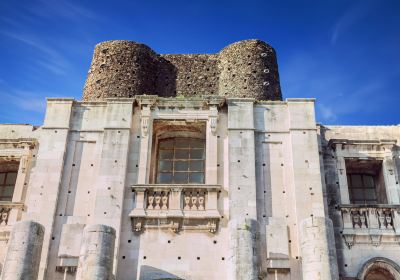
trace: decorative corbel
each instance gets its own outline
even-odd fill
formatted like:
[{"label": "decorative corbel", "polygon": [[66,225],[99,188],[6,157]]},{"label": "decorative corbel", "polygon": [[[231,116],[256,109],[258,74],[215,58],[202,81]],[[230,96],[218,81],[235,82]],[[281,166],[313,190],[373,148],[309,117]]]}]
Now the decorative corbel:
[{"label": "decorative corbel", "polygon": [[215,220],[216,219],[212,219],[208,221],[207,226],[210,233],[216,233],[217,229],[217,224]]},{"label": "decorative corbel", "polygon": [[210,128],[213,135],[215,135],[216,131],[217,131],[217,127],[218,117],[216,116],[210,116]]},{"label": "decorative corbel", "polygon": [[141,116],[141,132],[142,136],[147,137],[148,133],[149,125],[149,116]]},{"label": "decorative corbel", "polygon": [[140,218],[134,218],[133,221],[133,231],[138,233],[142,231],[143,227],[144,219]]},{"label": "decorative corbel", "polygon": [[351,249],[351,248],[354,244],[355,238],[355,234],[343,234],[343,235],[345,242],[349,249]]},{"label": "decorative corbel", "polygon": [[179,230],[179,221],[176,221],[172,220],[170,224],[170,229],[175,233],[177,233]]},{"label": "decorative corbel", "polygon": [[376,247],[380,245],[381,243],[381,241],[382,235],[375,234],[371,234],[370,237],[372,245]]}]

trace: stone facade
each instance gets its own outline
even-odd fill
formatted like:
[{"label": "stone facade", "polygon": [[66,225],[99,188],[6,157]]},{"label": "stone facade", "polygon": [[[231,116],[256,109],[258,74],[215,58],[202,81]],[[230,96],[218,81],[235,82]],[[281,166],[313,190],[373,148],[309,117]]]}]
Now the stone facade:
[{"label": "stone facade", "polygon": [[398,178],[400,170],[400,126],[362,127],[324,126],[315,124],[314,99],[281,99],[275,51],[266,44],[256,39],[234,43],[215,55],[158,55],[145,45],[127,41],[111,41],[97,45],[82,100],[48,98],[44,124],[38,128],[28,125],[0,125],[0,257],[1,279],[218,279],[327,279],[399,279],[400,191]]}]

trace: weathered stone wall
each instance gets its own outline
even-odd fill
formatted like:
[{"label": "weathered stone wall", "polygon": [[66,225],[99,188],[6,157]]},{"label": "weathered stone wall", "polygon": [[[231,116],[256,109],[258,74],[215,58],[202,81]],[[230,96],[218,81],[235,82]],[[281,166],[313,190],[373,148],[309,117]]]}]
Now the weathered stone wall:
[{"label": "weathered stone wall", "polygon": [[[192,96],[195,95],[212,95],[218,93],[218,79],[219,75],[218,64],[218,56],[216,55],[197,54],[191,55],[160,55],[176,67],[176,71],[175,81],[176,87],[176,95]],[[162,82],[159,78],[159,85],[162,86]]]},{"label": "weathered stone wall", "polygon": [[272,47],[259,40],[247,40],[235,43],[225,48],[218,54],[180,54],[158,55],[147,46],[139,43],[128,41],[108,41],[96,45],[92,62],[84,88],[83,100],[103,100],[110,97],[131,97],[135,95],[152,94],[165,97],[172,96],[181,96],[190,97],[198,95],[222,95],[228,97],[251,97],[260,100],[281,100],[281,95],[278,71],[275,52]]}]

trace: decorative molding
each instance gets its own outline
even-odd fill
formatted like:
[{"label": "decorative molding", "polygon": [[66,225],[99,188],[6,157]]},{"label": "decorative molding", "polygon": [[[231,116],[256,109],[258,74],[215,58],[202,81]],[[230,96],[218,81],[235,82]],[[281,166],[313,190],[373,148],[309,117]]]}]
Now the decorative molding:
[{"label": "decorative molding", "polygon": [[217,116],[210,116],[209,118],[210,124],[210,128],[213,135],[215,135],[217,130],[217,126],[218,118]]},{"label": "decorative molding", "polygon": [[340,205],[339,209],[341,212],[343,226],[342,231],[345,242],[349,249],[355,244],[371,244],[374,246],[379,246],[383,243],[388,244],[398,244],[400,233],[398,217],[398,213],[400,210],[400,205],[381,204],[375,205],[365,205],[347,204],[345,205]]},{"label": "decorative molding", "polygon": [[349,249],[351,249],[354,244],[355,238],[355,234],[343,234],[343,235],[345,242]]}]

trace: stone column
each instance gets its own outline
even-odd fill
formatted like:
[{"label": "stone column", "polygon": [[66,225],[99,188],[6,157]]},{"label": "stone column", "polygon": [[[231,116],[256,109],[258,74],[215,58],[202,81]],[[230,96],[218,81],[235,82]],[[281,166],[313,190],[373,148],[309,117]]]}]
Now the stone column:
[{"label": "stone column", "polygon": [[254,99],[230,99],[228,101],[228,127],[229,149],[229,218],[230,242],[230,257],[232,268],[232,274],[229,279],[238,280],[249,280],[258,279],[258,273],[259,269],[258,265],[256,236],[257,234],[256,187],[255,170],[255,145],[254,132],[253,105]]},{"label": "stone column", "polygon": [[1,280],[37,280],[38,275],[44,232],[44,228],[41,224],[31,221],[17,222],[13,227],[9,243],[9,245],[1,276]]},{"label": "stone column", "polygon": [[230,249],[231,253],[230,255],[233,266],[233,270],[230,279],[250,280],[254,280],[258,279],[258,266],[257,268],[258,261],[256,252],[257,244],[256,234],[258,229],[258,222],[254,219],[233,219],[229,222],[230,234]]},{"label": "stone column", "polygon": [[303,220],[300,225],[300,246],[302,258],[302,265],[303,279],[324,280],[335,280],[339,279],[338,275],[338,271],[336,263],[336,257],[335,250],[329,246],[329,242],[334,244],[333,222],[328,218],[322,217],[311,217]]},{"label": "stone column", "polygon": [[114,279],[113,274],[113,267],[114,249],[116,232],[113,228],[105,225],[96,224],[98,225],[89,225],[85,227],[84,232],[82,245],[80,253],[77,275],[76,279],[83,280],[110,280]]}]

